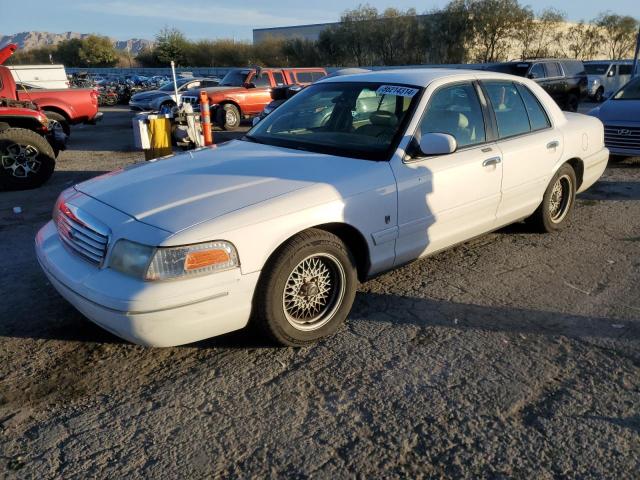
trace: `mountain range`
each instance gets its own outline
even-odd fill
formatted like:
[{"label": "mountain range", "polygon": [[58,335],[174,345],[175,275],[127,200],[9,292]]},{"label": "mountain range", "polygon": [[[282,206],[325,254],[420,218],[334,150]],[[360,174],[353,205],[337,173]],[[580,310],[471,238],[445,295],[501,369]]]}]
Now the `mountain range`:
[{"label": "mountain range", "polygon": [[[65,40],[74,39],[83,39],[90,34],[73,32],[56,33],[33,31],[28,32],[22,32],[11,35],[0,35],[0,46],[10,43],[14,43],[18,44],[19,48],[24,50],[47,46],[54,46]],[[116,49],[125,51],[128,50],[134,55],[142,50],[151,46],[153,42],[146,39],[133,38],[128,40],[121,40],[111,39]]]}]

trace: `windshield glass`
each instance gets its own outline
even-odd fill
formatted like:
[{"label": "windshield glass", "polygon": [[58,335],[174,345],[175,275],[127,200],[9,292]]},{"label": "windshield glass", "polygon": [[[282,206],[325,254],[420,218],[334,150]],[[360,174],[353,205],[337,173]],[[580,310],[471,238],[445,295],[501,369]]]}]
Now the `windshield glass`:
[{"label": "windshield glass", "polygon": [[585,64],[585,70],[588,75],[605,75],[609,67],[609,64],[605,63],[599,63],[595,64]]},{"label": "windshield glass", "polygon": [[401,135],[418,99],[421,87],[391,84],[345,82],[315,84],[303,90],[286,102],[254,127],[247,135],[247,140],[277,146],[372,160],[385,160],[389,158]]},{"label": "windshield glass", "polygon": [[629,82],[616,93],[613,97],[614,100],[640,100],[640,77],[637,77]]},{"label": "windshield glass", "polygon": [[251,70],[231,70],[224,76],[219,85],[222,86],[242,86],[245,82],[248,76],[251,72]]},{"label": "windshield glass", "polygon": [[[174,83],[172,82],[168,82],[164,84],[158,89],[161,91],[173,91],[174,89]],[[183,79],[181,80],[177,80],[178,87],[182,86],[184,84],[190,80],[186,79]]]}]

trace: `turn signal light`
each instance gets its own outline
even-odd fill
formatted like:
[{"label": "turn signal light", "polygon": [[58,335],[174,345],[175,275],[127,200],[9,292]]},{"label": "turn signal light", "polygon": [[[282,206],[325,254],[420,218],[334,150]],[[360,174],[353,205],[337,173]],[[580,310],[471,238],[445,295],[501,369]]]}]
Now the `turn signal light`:
[{"label": "turn signal light", "polygon": [[210,266],[229,262],[230,257],[227,251],[220,249],[215,249],[213,250],[207,250],[193,251],[187,254],[185,259],[184,270],[187,271],[195,270]]}]

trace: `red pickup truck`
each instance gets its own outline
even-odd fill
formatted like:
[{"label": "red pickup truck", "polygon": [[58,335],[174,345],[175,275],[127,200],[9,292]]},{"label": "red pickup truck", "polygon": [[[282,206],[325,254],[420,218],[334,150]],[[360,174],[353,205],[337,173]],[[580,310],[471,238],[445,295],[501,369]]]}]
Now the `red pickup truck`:
[{"label": "red pickup truck", "polygon": [[[93,89],[40,89],[18,90],[12,75],[6,67],[0,66],[0,97],[16,100],[29,101],[33,102],[45,112],[52,128],[61,128],[66,135],[70,135],[70,125],[81,123],[94,123],[101,118],[101,114],[98,110],[98,93]],[[16,51],[17,44],[9,44],[0,50],[0,65]]]},{"label": "red pickup truck", "polygon": [[[218,86],[205,89],[209,98],[212,120],[226,130],[233,130],[240,126],[241,120],[257,116],[271,100],[270,90],[274,87],[288,85],[307,85],[327,75],[326,69],[320,68],[287,68],[281,69],[256,67],[254,68],[238,68],[230,70],[221,81]],[[199,90],[191,90],[182,94],[182,101],[193,105],[195,110],[199,109]]]}]

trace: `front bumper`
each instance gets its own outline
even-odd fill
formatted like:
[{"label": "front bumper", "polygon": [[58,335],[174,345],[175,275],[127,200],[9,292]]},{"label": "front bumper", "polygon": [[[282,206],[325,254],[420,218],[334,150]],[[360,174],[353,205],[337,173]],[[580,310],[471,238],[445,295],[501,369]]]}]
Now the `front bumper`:
[{"label": "front bumper", "polygon": [[138,111],[148,111],[151,109],[150,104],[150,102],[136,101],[131,101],[133,100],[129,101],[129,106],[131,110]]},{"label": "front bumper", "polygon": [[97,112],[95,116],[93,118],[89,119],[84,122],[86,124],[95,125],[97,122],[102,121],[103,117],[103,112]]},{"label": "front bumper", "polygon": [[200,340],[242,328],[248,323],[254,291],[260,272],[244,275],[237,269],[196,278],[161,282],[147,282],[127,276],[105,267],[100,268],[87,262],[66,249],[61,242],[54,224],[51,220],[36,235],[35,246],[38,260],[46,275],[56,290],[90,320],[116,335],[137,344],[160,347],[180,345]]}]

